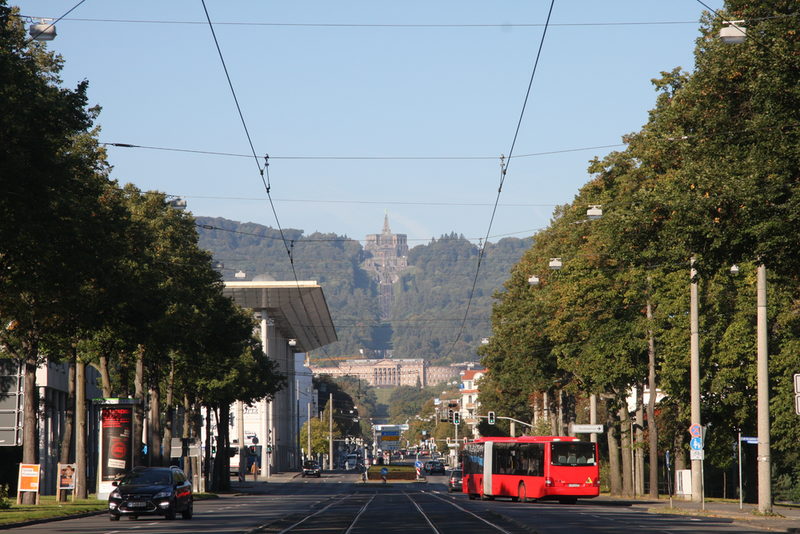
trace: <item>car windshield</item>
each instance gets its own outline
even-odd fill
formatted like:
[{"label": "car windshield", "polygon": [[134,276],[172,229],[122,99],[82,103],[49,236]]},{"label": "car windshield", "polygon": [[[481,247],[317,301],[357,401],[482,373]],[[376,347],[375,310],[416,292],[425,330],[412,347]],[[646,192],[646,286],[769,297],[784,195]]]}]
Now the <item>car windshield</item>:
[{"label": "car windshield", "polygon": [[120,480],[119,484],[120,486],[129,485],[141,485],[145,484],[160,485],[170,485],[172,480],[172,472],[157,470],[159,471],[133,471],[128,473]]},{"label": "car windshield", "polygon": [[312,461],[306,461],[304,464],[304,468],[308,469],[312,469],[317,467],[316,463]]}]

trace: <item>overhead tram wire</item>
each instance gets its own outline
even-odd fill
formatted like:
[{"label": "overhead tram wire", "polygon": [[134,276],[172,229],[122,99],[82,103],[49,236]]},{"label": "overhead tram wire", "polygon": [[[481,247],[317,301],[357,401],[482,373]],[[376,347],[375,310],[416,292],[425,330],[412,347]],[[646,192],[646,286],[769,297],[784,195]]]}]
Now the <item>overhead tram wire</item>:
[{"label": "overhead tram wire", "polygon": [[[217,38],[215,30],[206,6],[205,0],[201,0],[206,19],[214,41],[232,95],[255,162],[257,166],[263,187],[264,187],[279,231],[285,248],[288,255],[295,281],[300,303],[302,306],[307,317],[310,315],[303,297],[293,260],[292,253],[292,248],[288,244],[281,225],[271,197],[269,181],[269,156],[265,155],[264,159],[265,163],[263,169],[256,153],[248,127],[242,111]],[[326,351],[314,328],[310,328],[310,332],[316,343]],[[303,328],[308,334],[308,329],[303,326]]]},{"label": "overhead tram wire", "polygon": [[[401,161],[405,160],[416,161],[445,160],[496,160],[497,156],[372,156],[355,155],[351,156],[323,155],[290,155],[280,156],[270,155],[270,159],[277,160],[314,160],[379,161],[383,160],[392,161]],[[132,148],[173,152],[178,152],[203,155],[210,155],[230,157],[251,158],[252,154],[245,154],[216,151],[153,146],[114,142],[100,142],[101,145],[119,148]],[[615,143],[611,144],[572,148],[516,155],[513,158],[524,158],[583,151],[595,150],[625,146],[627,143]]]},{"label": "overhead tram wire", "polygon": [[[396,23],[358,23],[268,22],[246,21],[229,21],[227,22],[214,22],[218,26],[290,27],[347,28],[386,28],[409,29],[425,28],[434,29],[440,28],[445,29],[479,29],[535,28],[544,27],[543,23],[455,23],[447,24],[413,23],[404,24]],[[698,20],[673,21],[664,20],[660,21],[623,21],[550,23],[550,27],[596,27],[672,25],[698,25]],[[119,19],[97,18],[67,18],[66,21],[81,22],[169,25],[206,25],[205,21],[153,19]],[[798,13],[758,18],[754,20],[764,20],[794,16]]]},{"label": "overhead tram wire", "polygon": [[527,89],[507,159],[501,157],[501,177],[485,238],[478,254],[475,273],[463,319],[456,338],[451,345],[450,349],[443,358],[447,358],[454,350],[463,333],[474,296],[487,240],[491,232],[504,182],[517,140],[531,91],[550,21],[555,0],[551,0],[547,16],[542,33]]}]

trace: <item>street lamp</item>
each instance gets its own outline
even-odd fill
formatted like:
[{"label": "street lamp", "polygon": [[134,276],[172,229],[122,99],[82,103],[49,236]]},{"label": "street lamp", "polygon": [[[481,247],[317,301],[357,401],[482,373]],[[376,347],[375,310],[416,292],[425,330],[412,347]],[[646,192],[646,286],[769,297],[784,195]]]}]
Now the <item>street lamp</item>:
[{"label": "street lamp", "polygon": [[727,44],[740,44],[746,40],[746,29],[742,24],[745,22],[742,20],[735,21],[723,21],[724,26],[720,29],[719,36],[722,41]]},{"label": "street lamp", "polygon": [[595,205],[589,205],[586,214],[589,220],[594,220],[598,219],[602,217],[602,212],[601,205],[597,204]]},{"label": "street lamp", "polygon": [[[768,361],[766,268],[759,258],[757,270],[757,420],[758,449],[757,454],[758,508],[759,513],[768,514],[772,512],[771,473],[769,401],[769,374]],[[725,21],[718,35],[723,42],[731,44],[738,44],[746,41],[746,28],[742,25],[744,21]]]},{"label": "street lamp", "polygon": [[40,19],[40,21],[36,23],[32,23],[29,27],[29,34],[33,40],[42,41],[52,41],[56,36],[56,28],[52,20],[53,19]]}]

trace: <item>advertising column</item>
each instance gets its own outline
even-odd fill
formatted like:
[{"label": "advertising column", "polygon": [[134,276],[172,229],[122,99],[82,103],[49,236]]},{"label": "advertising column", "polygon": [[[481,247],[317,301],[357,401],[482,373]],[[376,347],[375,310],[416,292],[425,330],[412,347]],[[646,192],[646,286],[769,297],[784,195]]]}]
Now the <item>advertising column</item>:
[{"label": "advertising column", "polygon": [[100,405],[100,425],[98,482],[97,499],[106,499],[113,489],[112,482],[133,467],[134,452],[133,441],[133,411],[135,406],[139,401],[135,399],[95,399],[96,403]]}]

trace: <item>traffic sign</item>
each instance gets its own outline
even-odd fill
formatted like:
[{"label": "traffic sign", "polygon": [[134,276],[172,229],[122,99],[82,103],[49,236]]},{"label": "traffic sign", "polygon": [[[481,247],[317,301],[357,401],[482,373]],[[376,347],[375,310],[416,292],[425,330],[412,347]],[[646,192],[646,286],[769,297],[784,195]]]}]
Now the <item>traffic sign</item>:
[{"label": "traffic sign", "polygon": [[699,438],[702,434],[702,430],[701,425],[697,424],[694,424],[690,426],[689,431],[690,435],[695,438]]},{"label": "traffic sign", "polygon": [[572,433],[603,433],[605,427],[601,424],[570,424],[569,427]]},{"label": "traffic sign", "polygon": [[800,373],[796,373],[798,374],[794,374],[794,391],[796,395],[800,395]]},{"label": "traffic sign", "polygon": [[704,459],[704,452],[701,448],[701,450],[691,450],[690,453],[690,460],[698,460],[703,461]]},{"label": "traffic sign", "polygon": [[692,450],[703,450],[703,442],[701,438],[699,437],[693,437],[690,441],[690,446]]},{"label": "traffic sign", "polygon": [[756,437],[751,437],[741,436],[741,441],[748,444],[758,444],[758,438]]},{"label": "traffic sign", "polygon": [[795,404],[796,414],[799,415],[800,415],[800,394],[799,394],[795,396]]}]

